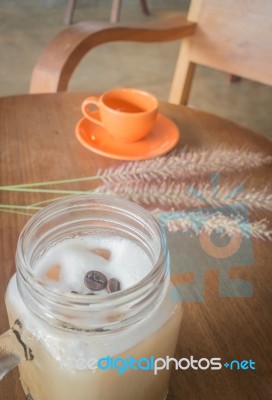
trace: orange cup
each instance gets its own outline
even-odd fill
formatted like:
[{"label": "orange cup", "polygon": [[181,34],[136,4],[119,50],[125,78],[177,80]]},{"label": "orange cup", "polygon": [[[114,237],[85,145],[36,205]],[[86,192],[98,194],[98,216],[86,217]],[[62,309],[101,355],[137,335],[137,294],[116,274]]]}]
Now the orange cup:
[{"label": "orange cup", "polygon": [[[85,117],[94,123],[101,126],[117,141],[130,142],[135,142],[141,140],[150,133],[155,122],[158,111],[158,101],[155,96],[147,92],[141,90],[130,88],[120,88],[105,92],[100,96],[92,96],[85,99],[82,104],[81,108]],[[97,114],[89,109],[89,105],[95,105],[99,111],[99,120]]]}]

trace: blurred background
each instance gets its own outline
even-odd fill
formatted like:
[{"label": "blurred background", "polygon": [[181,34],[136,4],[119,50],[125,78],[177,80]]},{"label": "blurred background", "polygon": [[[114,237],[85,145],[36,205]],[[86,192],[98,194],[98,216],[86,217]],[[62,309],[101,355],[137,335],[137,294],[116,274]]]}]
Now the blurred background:
[{"label": "blurred background", "polygon": [[[115,43],[107,44],[92,50],[83,60],[73,76],[68,91],[100,92],[114,87],[129,86],[141,88],[152,92],[161,100],[167,101],[180,45],[180,41],[163,44]],[[44,46],[61,30],[65,28],[63,21],[67,1],[63,0],[0,0],[0,96],[6,96],[27,93],[32,70]],[[243,79],[235,83],[230,83],[229,75],[203,67],[197,67],[196,73],[189,101],[189,105],[229,119],[272,138],[272,88],[258,83]],[[138,0],[123,0],[120,23],[126,23],[165,18],[181,12],[187,13],[190,0],[146,0],[152,15],[148,17],[143,14]],[[89,20],[109,21],[112,0],[77,0],[73,23]]]}]

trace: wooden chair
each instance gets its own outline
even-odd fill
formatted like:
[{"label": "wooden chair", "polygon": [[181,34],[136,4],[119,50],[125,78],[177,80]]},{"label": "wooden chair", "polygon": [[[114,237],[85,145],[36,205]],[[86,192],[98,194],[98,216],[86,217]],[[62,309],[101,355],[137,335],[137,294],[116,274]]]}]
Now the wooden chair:
[{"label": "wooden chair", "polygon": [[66,29],[56,36],[53,40],[43,51],[33,71],[30,88],[30,93],[65,91],[75,68],[85,54],[94,47],[103,43],[115,41],[137,41],[141,42],[168,41],[183,38],[181,49],[172,85],[169,101],[176,104],[187,104],[195,68],[197,64],[221,70],[229,74],[254,80],[267,84],[272,84],[272,41],[271,28],[272,4],[271,0],[263,0],[261,4],[258,0],[247,1],[243,0],[192,0],[188,18],[184,16],[140,25],[114,25],[100,23],[82,22]]},{"label": "wooden chair", "polygon": [[[122,0],[113,0],[112,3],[110,17],[110,21],[111,23],[115,23],[119,21],[120,17],[122,2]],[[77,0],[68,0],[64,16],[64,22],[66,25],[70,25],[72,23],[73,17],[74,12]],[[143,13],[146,15],[150,15],[146,0],[140,0],[141,5]]]},{"label": "wooden chair", "polygon": [[181,47],[171,88],[169,101],[175,104],[187,104],[196,64],[213,68],[227,73],[233,76],[243,77],[262,83],[272,85],[272,4],[271,0],[253,0],[249,1],[241,0],[192,0],[188,16],[188,20],[197,22],[197,27],[193,36],[184,40]]}]

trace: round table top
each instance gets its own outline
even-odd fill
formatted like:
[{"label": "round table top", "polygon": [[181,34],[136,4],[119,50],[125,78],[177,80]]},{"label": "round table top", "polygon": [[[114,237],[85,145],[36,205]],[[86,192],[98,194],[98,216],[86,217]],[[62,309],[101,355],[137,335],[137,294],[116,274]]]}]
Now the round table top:
[{"label": "round table top", "polygon": [[[269,400],[272,396],[271,374],[272,370],[271,355],[271,302],[272,270],[269,264],[272,254],[271,242],[258,239],[248,241],[243,253],[230,258],[226,264],[222,257],[205,267],[207,255],[201,252],[198,240],[190,238],[183,233],[180,237],[177,233],[170,245],[173,261],[187,263],[182,284],[188,289],[200,293],[198,298],[187,298],[184,303],[184,310],[176,358],[221,358],[223,364],[235,360],[251,360],[255,368],[241,369],[224,367],[219,371],[195,369],[173,371],[170,385],[169,400],[252,399]],[[89,93],[60,93],[56,94],[26,95],[0,98],[0,110],[1,186],[84,177],[95,175],[98,170],[120,162],[97,155],[84,148],[77,140],[74,133],[76,123],[81,117],[80,104]],[[160,112],[174,121],[180,131],[179,147],[196,150],[204,146],[211,149],[220,145],[230,148],[247,148],[271,156],[272,144],[269,140],[249,130],[224,119],[190,108],[161,103]],[[1,247],[0,255],[1,267],[0,294],[2,301],[9,280],[15,271],[14,258],[18,236],[29,216],[0,211]],[[222,178],[245,181],[253,187],[262,187],[271,182],[271,166],[264,166],[240,172]],[[24,399],[16,368],[0,382],[1,400]],[[1,204],[31,204],[48,198],[46,193],[14,192],[1,190]],[[0,311],[0,327],[3,332],[9,327],[3,300]],[[72,190],[90,190],[93,186],[85,181],[72,184]],[[269,217],[268,211],[248,212],[249,219]],[[223,291],[229,287],[232,297]],[[241,289],[249,289],[247,293]]]}]

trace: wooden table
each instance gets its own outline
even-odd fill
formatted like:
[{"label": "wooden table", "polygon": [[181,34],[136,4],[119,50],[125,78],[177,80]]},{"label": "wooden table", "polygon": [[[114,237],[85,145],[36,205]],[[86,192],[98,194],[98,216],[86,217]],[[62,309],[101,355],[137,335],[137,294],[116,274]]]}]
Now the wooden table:
[{"label": "wooden table", "polygon": [[[249,281],[255,290],[251,298],[223,298],[218,295],[218,269],[207,271],[205,275],[205,302],[188,302],[184,304],[184,314],[177,352],[177,358],[186,357],[204,358],[220,357],[222,361],[250,359],[256,361],[256,370],[232,371],[223,367],[220,371],[198,370],[175,371],[172,375],[169,400],[225,400],[272,399],[271,371],[272,367],[271,337],[272,327],[271,317],[272,283],[271,259],[272,253],[271,243],[258,240],[253,240],[254,262],[246,268],[242,266],[232,269],[230,274]],[[89,176],[96,173],[97,169],[109,166],[114,161],[94,154],[82,147],[77,141],[74,134],[75,125],[81,115],[80,105],[87,93],[75,94],[66,93],[60,94],[15,96],[0,99],[0,115],[1,185],[5,185]],[[223,142],[228,146],[248,146],[271,155],[272,145],[267,139],[226,120],[192,109],[165,104],[161,104],[161,112],[171,118],[179,126],[181,134],[180,145],[197,148],[203,145],[210,147]],[[25,216],[6,213],[0,213],[1,224],[0,261],[1,268],[0,295],[3,300],[8,281],[14,272],[14,257],[18,235],[27,219]],[[0,400],[23,400],[24,397],[16,370],[4,378],[0,385]],[[1,192],[1,203],[28,204],[42,199],[41,194]],[[267,166],[248,173],[240,174],[241,179],[249,175],[253,184],[271,182],[271,169]],[[2,300],[0,312],[1,331],[5,331],[8,327],[4,303]],[[73,184],[74,189],[86,190],[91,187],[87,184]],[[180,257],[188,257],[184,253]]]}]

